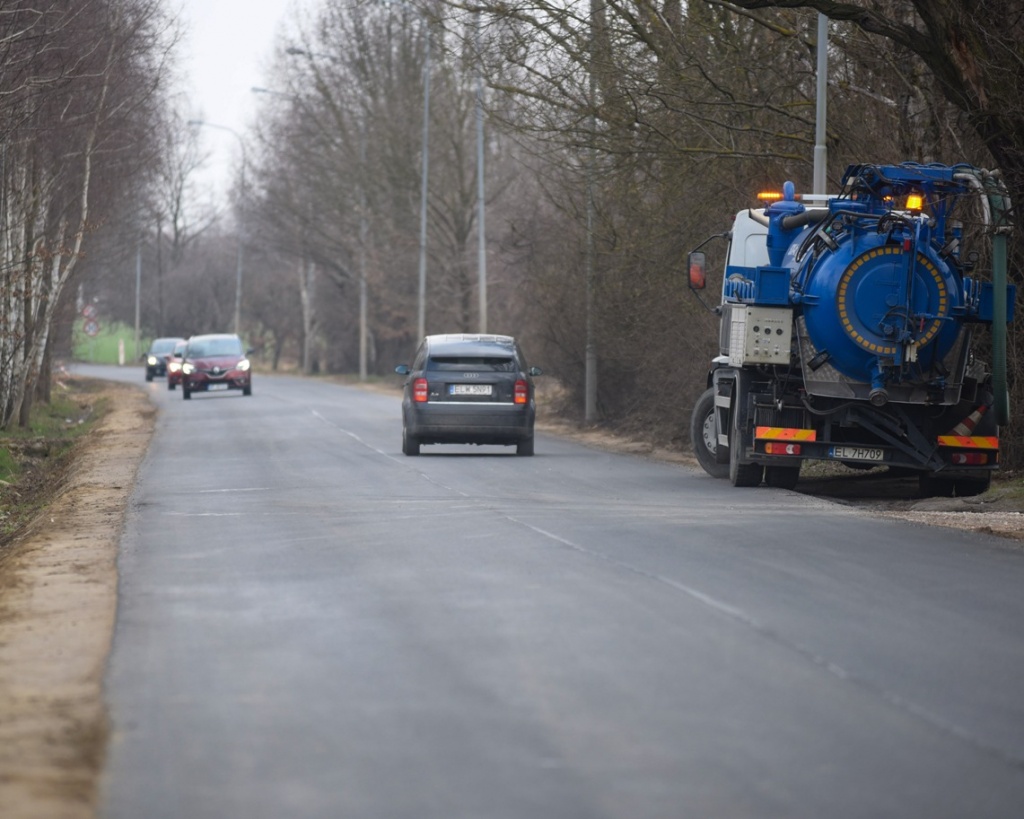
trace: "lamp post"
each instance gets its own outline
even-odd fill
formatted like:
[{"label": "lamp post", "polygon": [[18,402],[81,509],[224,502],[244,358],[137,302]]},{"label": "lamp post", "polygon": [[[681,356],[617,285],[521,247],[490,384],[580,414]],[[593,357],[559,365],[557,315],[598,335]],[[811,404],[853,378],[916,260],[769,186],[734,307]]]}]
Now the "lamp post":
[{"label": "lamp post", "polygon": [[[236,335],[240,335],[241,300],[243,273],[244,223],[244,203],[239,209],[237,254],[236,261],[236,286],[234,312],[234,331]],[[238,141],[241,149],[242,162],[241,189],[244,198],[246,187],[246,169],[247,163],[245,143],[241,135],[231,127],[213,123],[203,120],[189,120],[187,125],[195,127],[207,127],[225,131],[232,134]]]}]

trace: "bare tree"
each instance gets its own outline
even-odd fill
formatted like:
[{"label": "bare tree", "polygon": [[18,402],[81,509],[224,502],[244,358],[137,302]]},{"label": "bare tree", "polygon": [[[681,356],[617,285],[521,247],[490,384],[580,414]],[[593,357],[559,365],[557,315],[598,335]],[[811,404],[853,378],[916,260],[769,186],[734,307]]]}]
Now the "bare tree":
[{"label": "bare tree", "polygon": [[162,70],[161,38],[164,19],[154,0],[91,0],[77,4],[6,4],[0,19],[0,40],[9,51],[0,80],[0,97],[5,121],[13,123],[4,139],[2,186],[5,224],[0,232],[0,253],[4,274],[0,320],[0,427],[16,418],[26,424],[35,386],[44,372],[52,325],[64,290],[76,267],[88,237],[97,224],[95,175],[103,171],[105,193],[112,193],[112,180],[140,172],[138,142],[152,133],[153,110]]},{"label": "bare tree", "polygon": [[[268,94],[259,166],[262,224],[276,225],[278,246],[297,255],[308,253],[324,281],[337,288],[340,315],[320,316],[317,325],[324,336],[344,330],[331,344],[349,343],[351,325],[360,321],[358,306],[365,296],[370,367],[376,368],[376,357],[407,356],[416,332],[423,162],[429,161],[427,196],[427,318],[430,331],[469,330],[477,326],[477,282],[472,262],[478,233],[477,178],[474,126],[475,56],[464,34],[466,15],[445,19],[427,7],[372,8],[343,0],[328,0],[296,41],[283,43],[277,75],[282,83]],[[493,134],[487,152],[492,205],[513,176],[500,156],[504,138]],[[430,82],[427,157],[423,156],[424,72],[430,67]],[[333,364],[354,367],[355,358],[331,353]],[[426,63],[428,37],[432,56]]]},{"label": "bare tree", "polygon": [[168,279],[179,272],[189,253],[201,236],[214,225],[217,216],[213,209],[199,202],[195,188],[196,176],[209,158],[201,148],[196,130],[187,126],[179,110],[172,107],[160,135],[162,142],[154,181],[150,189],[148,211],[150,226],[145,232],[153,237],[152,252],[148,267],[152,272],[150,279],[153,303],[151,325],[154,333],[161,336],[169,332],[182,333],[182,317],[167,303]]}]

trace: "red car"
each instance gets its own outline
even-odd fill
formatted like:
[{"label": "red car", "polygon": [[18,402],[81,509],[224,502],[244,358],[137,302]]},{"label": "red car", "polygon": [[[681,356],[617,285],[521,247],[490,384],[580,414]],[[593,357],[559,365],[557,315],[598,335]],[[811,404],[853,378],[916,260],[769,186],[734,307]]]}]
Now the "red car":
[{"label": "red car", "polygon": [[252,350],[245,350],[239,337],[233,334],[195,335],[189,339],[182,360],[181,379],[183,398],[188,401],[194,392],[208,392],[224,390],[240,390],[246,397],[252,393],[251,365],[247,356]]},{"label": "red car", "polygon": [[167,378],[168,390],[175,390],[176,386],[181,383],[181,374],[184,358],[184,352],[187,346],[187,341],[183,339],[175,345],[172,353],[167,359]]}]

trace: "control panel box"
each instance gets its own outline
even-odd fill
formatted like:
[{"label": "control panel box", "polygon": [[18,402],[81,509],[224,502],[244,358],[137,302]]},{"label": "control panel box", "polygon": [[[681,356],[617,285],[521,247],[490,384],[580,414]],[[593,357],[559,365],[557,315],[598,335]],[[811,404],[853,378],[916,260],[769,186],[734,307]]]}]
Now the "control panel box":
[{"label": "control panel box", "polygon": [[729,364],[735,367],[756,364],[790,364],[793,316],[791,308],[766,307],[751,305],[733,305],[730,311]]}]

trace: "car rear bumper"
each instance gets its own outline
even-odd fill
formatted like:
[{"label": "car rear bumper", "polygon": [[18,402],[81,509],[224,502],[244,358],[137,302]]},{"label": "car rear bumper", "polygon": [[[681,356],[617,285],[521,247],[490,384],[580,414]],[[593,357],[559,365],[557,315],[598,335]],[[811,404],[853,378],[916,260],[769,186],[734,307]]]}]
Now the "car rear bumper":
[{"label": "car rear bumper", "polygon": [[405,419],[408,433],[418,439],[420,443],[449,443],[508,444],[531,438],[534,433],[535,408],[531,405],[432,402],[425,404],[405,406]]}]

